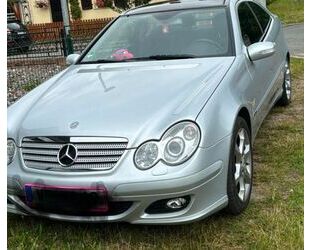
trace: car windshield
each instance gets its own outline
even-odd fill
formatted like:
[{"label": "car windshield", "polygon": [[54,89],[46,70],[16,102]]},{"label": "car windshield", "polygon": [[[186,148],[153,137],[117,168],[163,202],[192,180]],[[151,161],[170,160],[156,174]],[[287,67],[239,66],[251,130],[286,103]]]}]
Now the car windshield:
[{"label": "car windshield", "polygon": [[189,58],[206,57],[227,56],[232,55],[232,51],[229,36],[229,27],[225,8],[207,8],[203,9],[195,9],[171,11],[121,16],[111,25],[81,59],[80,63],[95,63],[155,60],[184,59]]}]

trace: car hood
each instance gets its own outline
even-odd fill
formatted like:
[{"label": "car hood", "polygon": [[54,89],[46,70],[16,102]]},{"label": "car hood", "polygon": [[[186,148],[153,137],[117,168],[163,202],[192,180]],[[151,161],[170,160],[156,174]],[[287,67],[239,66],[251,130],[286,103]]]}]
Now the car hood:
[{"label": "car hood", "polygon": [[[165,130],[175,122],[186,119],[195,120],[198,114],[203,107],[230,67],[234,59],[233,57],[219,58],[177,60],[167,61],[96,64],[73,65],[47,87],[37,93],[33,101],[23,113],[23,118],[18,121],[19,125],[17,133],[19,140],[25,136],[98,136],[123,137],[129,139],[129,147],[136,147],[146,139],[159,139]],[[23,106],[23,99],[15,105]]]}]

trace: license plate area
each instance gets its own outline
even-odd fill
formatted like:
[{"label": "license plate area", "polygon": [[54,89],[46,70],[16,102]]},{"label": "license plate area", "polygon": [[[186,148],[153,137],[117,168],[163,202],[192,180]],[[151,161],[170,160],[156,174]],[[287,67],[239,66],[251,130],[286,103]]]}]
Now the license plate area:
[{"label": "license plate area", "polygon": [[108,203],[108,197],[106,188],[103,186],[94,188],[76,187],[72,187],[50,186],[35,184],[27,184],[24,186],[25,192],[25,201],[28,206],[39,211],[50,213],[68,215],[86,216],[97,215],[102,215],[108,212],[109,208]]}]

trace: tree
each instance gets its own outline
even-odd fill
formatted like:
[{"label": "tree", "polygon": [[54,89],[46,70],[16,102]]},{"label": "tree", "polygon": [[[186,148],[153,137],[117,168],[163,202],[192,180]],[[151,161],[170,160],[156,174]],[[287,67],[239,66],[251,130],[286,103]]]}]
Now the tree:
[{"label": "tree", "polygon": [[79,1],[77,0],[69,0],[70,6],[70,10],[72,18],[72,19],[76,20],[81,18],[82,17],[82,13],[80,8]]}]

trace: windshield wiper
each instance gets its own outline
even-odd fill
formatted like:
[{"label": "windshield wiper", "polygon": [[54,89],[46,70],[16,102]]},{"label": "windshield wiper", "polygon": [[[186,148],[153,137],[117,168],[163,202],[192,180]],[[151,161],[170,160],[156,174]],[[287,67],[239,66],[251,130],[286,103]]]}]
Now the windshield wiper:
[{"label": "windshield wiper", "polygon": [[168,60],[179,59],[183,59],[196,58],[197,56],[189,54],[177,54],[175,55],[157,55],[149,56],[150,59],[161,60]]},{"label": "windshield wiper", "polygon": [[79,63],[84,64],[92,64],[107,63],[114,63],[123,62],[121,61],[114,60],[104,59],[98,59],[100,60],[90,61],[82,61]]},{"label": "windshield wiper", "polygon": [[184,59],[197,58],[197,56],[189,54],[184,54],[168,55],[162,54],[164,55],[153,55],[146,57],[142,57],[126,59],[123,61],[136,61],[153,60],[169,60],[180,59]]}]

